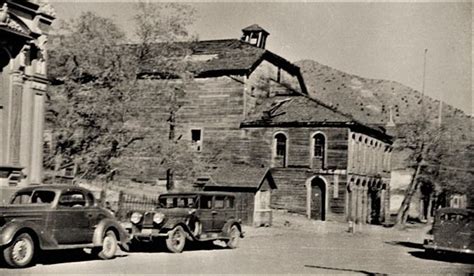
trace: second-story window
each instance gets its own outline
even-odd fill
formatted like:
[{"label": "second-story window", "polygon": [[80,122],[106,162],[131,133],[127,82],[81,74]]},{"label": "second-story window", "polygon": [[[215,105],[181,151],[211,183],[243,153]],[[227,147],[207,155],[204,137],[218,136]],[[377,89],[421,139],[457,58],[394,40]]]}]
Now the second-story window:
[{"label": "second-story window", "polygon": [[202,130],[200,129],[192,129],[191,132],[191,140],[192,146],[195,151],[200,152],[202,149]]},{"label": "second-story window", "polygon": [[316,159],[317,158],[323,159],[325,154],[325,142],[326,144],[325,138],[323,134],[317,133],[319,134],[315,134],[313,138],[314,140],[313,155]]},{"label": "second-story window", "polygon": [[317,133],[313,135],[312,140],[312,153],[311,151],[312,157],[311,164],[312,168],[325,168],[326,143],[326,137],[321,133]]},{"label": "second-story window", "polygon": [[279,167],[286,167],[287,151],[287,138],[283,133],[279,133],[274,136],[274,166]]}]

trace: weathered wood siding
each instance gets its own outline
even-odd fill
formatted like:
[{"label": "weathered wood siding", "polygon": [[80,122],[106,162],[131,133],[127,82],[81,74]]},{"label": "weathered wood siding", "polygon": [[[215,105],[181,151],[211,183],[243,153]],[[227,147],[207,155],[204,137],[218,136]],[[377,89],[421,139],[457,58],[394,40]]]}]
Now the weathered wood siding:
[{"label": "weathered wood siding", "polygon": [[308,215],[308,190],[307,185],[311,185],[311,180],[315,177],[320,177],[324,179],[327,184],[325,193],[325,197],[327,201],[326,219],[343,221],[345,218],[345,214],[347,190],[346,188],[347,182],[347,178],[345,174],[335,175],[337,174],[316,174],[307,169],[297,168],[272,168],[272,175],[279,188],[272,191],[271,206],[276,209],[284,209],[296,213],[304,215]]},{"label": "weathered wood siding", "polygon": [[346,128],[246,128],[243,132],[243,138],[241,142],[241,149],[247,157],[246,161],[255,166],[271,166],[272,153],[274,145],[273,140],[276,133],[282,132],[287,136],[288,158],[287,167],[298,167],[311,168],[312,135],[317,132],[325,133],[327,146],[325,168],[313,168],[317,171],[321,169],[342,170],[347,169],[347,155],[348,143],[347,139],[348,132]]},{"label": "weathered wood siding", "polygon": [[221,77],[215,78],[197,79],[188,87],[184,104],[178,113],[177,120],[177,135],[182,135],[186,140],[191,141],[191,129],[202,129],[202,152],[205,154],[217,150],[224,151],[227,157],[233,159],[238,157],[238,151],[240,136],[240,123],[243,119],[243,98],[244,88],[241,77]]}]

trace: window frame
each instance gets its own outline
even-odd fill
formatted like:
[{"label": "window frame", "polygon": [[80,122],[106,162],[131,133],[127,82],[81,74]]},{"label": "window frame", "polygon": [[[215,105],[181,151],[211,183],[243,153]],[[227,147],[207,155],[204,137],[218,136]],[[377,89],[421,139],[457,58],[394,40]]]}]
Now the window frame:
[{"label": "window frame", "polygon": [[[317,158],[321,159],[322,163],[322,168],[325,169],[327,164],[327,157],[328,139],[326,134],[322,131],[317,130],[319,131],[312,132],[310,136],[310,165],[312,169],[313,167],[313,159]],[[321,135],[324,139],[323,149],[323,153],[321,157],[316,157],[315,154],[316,139],[315,139],[317,135]]]},{"label": "window frame", "polygon": [[285,154],[283,157],[283,166],[280,167],[288,167],[288,163],[289,143],[289,138],[288,134],[282,131],[278,131],[273,134],[272,145],[272,167],[277,167],[275,162],[277,157],[281,157],[281,155],[278,155],[278,145],[277,136],[282,135],[285,137]]},{"label": "window frame", "polygon": [[[191,146],[194,151],[198,152],[202,152],[203,144],[204,133],[203,128],[196,127],[192,127],[189,131],[190,137]],[[193,141],[193,131],[199,131],[200,135],[200,140]]]}]

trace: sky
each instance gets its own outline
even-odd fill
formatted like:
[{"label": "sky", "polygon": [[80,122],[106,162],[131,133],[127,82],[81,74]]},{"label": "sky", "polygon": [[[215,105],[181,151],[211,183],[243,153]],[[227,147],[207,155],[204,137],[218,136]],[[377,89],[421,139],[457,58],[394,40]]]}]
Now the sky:
[{"label": "sky", "polygon": [[[377,2],[281,2],[195,2],[188,3],[196,10],[196,18],[189,30],[203,40],[212,39],[240,38],[242,28],[255,23],[269,31],[266,48],[290,61],[310,59],[348,73],[367,78],[391,80],[399,82],[421,91],[423,79],[424,50],[428,49],[426,56],[425,94],[448,103],[470,114],[474,114],[472,60],[472,5],[470,1],[458,2]],[[134,1],[64,1],[48,0],[56,11],[58,19],[68,20],[77,16],[82,12],[93,11],[99,15],[111,18],[130,35],[133,31]]]}]

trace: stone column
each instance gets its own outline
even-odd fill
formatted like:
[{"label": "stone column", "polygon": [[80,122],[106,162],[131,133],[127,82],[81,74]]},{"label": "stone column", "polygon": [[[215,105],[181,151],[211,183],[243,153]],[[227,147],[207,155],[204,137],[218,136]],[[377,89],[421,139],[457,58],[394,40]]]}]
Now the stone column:
[{"label": "stone column", "polygon": [[357,223],[362,223],[362,219],[363,203],[363,190],[361,185],[360,183],[358,187],[357,185],[357,197],[356,220]]},{"label": "stone column", "polygon": [[43,176],[43,137],[44,115],[44,92],[37,91],[34,96],[34,113],[33,124],[32,147],[31,153],[30,174],[30,183],[41,183]]},{"label": "stone column", "polygon": [[386,202],[385,197],[385,189],[381,188],[380,193],[380,198],[381,202],[380,205],[380,211],[379,220],[380,222],[384,222],[385,220],[385,202]]},{"label": "stone column", "polygon": [[22,75],[16,73],[12,76],[13,79],[11,91],[9,111],[9,122],[7,144],[7,163],[15,165],[20,165],[20,150],[21,118],[21,114],[22,98],[23,88]]},{"label": "stone column", "polygon": [[362,187],[362,192],[361,190],[362,196],[362,201],[361,208],[362,206],[361,215],[361,220],[362,224],[366,224],[367,220],[367,184],[366,182],[365,186]]},{"label": "stone column", "polygon": [[22,180],[21,185],[28,185],[30,178],[30,167],[32,147],[33,114],[34,110],[34,92],[31,88],[31,81],[26,81],[23,89],[23,93],[21,110],[22,114],[21,123],[21,132],[20,141],[21,145],[20,150],[20,165],[24,168],[23,173],[27,176]]}]

